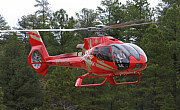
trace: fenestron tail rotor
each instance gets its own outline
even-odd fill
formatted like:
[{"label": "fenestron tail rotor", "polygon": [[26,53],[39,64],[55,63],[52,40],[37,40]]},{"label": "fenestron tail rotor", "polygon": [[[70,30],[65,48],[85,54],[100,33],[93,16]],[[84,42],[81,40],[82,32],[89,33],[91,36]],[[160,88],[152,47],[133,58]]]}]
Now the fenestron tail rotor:
[{"label": "fenestron tail rotor", "polygon": [[[31,63],[37,62],[41,62],[41,55],[38,50],[34,50],[36,51],[33,51],[31,58]],[[41,65],[40,63],[38,64],[32,64],[32,65],[35,69],[39,69]]]}]

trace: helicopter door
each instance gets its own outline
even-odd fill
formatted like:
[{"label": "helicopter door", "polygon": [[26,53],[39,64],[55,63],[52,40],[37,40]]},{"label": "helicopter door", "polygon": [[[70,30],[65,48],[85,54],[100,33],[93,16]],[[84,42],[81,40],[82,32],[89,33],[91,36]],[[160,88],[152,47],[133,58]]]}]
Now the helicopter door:
[{"label": "helicopter door", "polygon": [[94,56],[98,58],[99,59],[104,60],[109,62],[113,62],[111,50],[111,46],[103,46],[101,47],[96,47],[94,50]]}]

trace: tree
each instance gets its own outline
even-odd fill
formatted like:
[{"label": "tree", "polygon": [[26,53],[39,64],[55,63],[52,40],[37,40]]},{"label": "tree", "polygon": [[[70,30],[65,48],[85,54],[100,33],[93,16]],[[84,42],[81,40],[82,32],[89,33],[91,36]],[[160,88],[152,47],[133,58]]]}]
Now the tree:
[{"label": "tree", "polygon": [[[84,8],[79,12],[81,13],[76,13],[77,19],[78,23],[77,21],[77,26],[75,26],[81,28],[94,27],[95,26],[97,18],[97,14],[94,10],[85,8]],[[94,32],[80,31],[82,32],[79,32],[83,39],[84,38],[89,37],[89,36],[93,36],[94,34]]]},{"label": "tree", "polygon": [[70,109],[74,109],[78,107],[78,102],[77,98],[79,93],[77,89],[75,88],[74,87],[74,80],[75,80],[71,70],[66,68],[58,67],[52,72],[52,73],[46,84],[46,96],[44,104],[45,104],[44,106],[45,108],[58,109],[62,109],[66,110]]},{"label": "tree", "polygon": [[37,20],[37,15],[35,14],[36,15],[32,14],[30,14],[26,16],[25,15],[20,18],[22,19],[18,19],[18,22],[19,28],[24,29],[37,29],[39,25],[38,18]]},{"label": "tree", "polygon": [[[97,9],[97,13],[99,14],[98,18],[103,24],[108,26],[111,25],[117,24],[119,23],[126,22],[124,8],[126,7],[120,3],[122,2],[119,2],[119,0],[104,0],[100,2],[102,3],[100,4],[104,7],[98,7]],[[112,29],[114,30],[110,30],[106,31],[108,35],[110,35],[118,39],[123,41],[124,40],[122,36],[120,35],[123,33],[120,33],[126,30],[123,29]]]},{"label": "tree", "polygon": [[[76,46],[77,44],[82,42],[81,38],[79,34],[75,34],[75,32],[53,32],[55,38],[58,43],[59,44],[56,44],[60,49],[59,48],[59,53],[67,53],[76,51]],[[51,22],[50,23],[51,28],[56,29],[58,28],[63,29],[71,29],[75,28],[76,21],[75,20],[73,17],[69,18],[68,15],[65,10],[61,9],[53,13],[52,14],[52,15],[50,19]],[[54,43],[54,45],[52,44],[54,47],[55,45]]]},{"label": "tree", "polygon": [[27,56],[27,54],[24,46],[20,40],[19,41],[16,35],[12,35],[14,36],[8,36],[8,39],[4,41],[5,43],[5,45],[3,45],[4,50],[1,50],[2,53],[0,57],[0,72],[1,70],[0,79],[0,85],[3,89],[4,97],[3,102],[7,107],[7,109],[12,109],[10,110],[18,109],[31,110],[36,107],[41,106],[42,102],[42,95],[40,86],[38,82],[35,78],[26,60]]},{"label": "tree", "polygon": [[[48,51],[50,55],[59,54],[60,52],[59,53],[60,49],[59,44],[57,40],[55,35],[51,32],[40,32],[41,36],[41,37],[45,38],[43,40],[46,45]],[[39,19],[37,15],[35,15],[31,14],[26,16],[20,17],[22,18],[18,20],[19,28],[22,29],[39,29],[37,28],[41,27],[41,22],[40,24]],[[24,34],[23,36],[23,40],[25,44],[26,50],[29,51],[30,51],[30,45],[27,32],[22,33]]]},{"label": "tree", "polygon": [[5,110],[6,108],[7,107],[3,105],[3,99],[4,93],[3,95],[2,87],[0,87],[0,108],[1,110]]},{"label": "tree", "polygon": [[[30,15],[25,15],[20,18],[22,19],[18,19],[18,25],[19,27],[17,28],[22,29],[38,29],[39,25],[40,25],[38,21],[37,16],[32,14],[28,14]],[[20,38],[21,36],[25,45],[26,50],[29,52],[31,47],[30,48],[29,38],[28,40],[29,35],[28,37],[28,32],[21,32],[22,36],[21,34]]]},{"label": "tree", "polygon": [[169,43],[171,50],[170,54],[172,59],[173,59],[173,66],[174,64],[173,69],[174,69],[177,71],[172,74],[173,80],[172,78],[173,86],[172,94],[174,98],[174,100],[178,106],[178,104],[177,102],[180,102],[177,99],[178,95],[177,88],[178,84],[177,86],[178,77],[180,73],[179,64],[180,66],[180,56],[179,58],[180,50],[180,39],[179,37],[180,33],[179,29],[180,29],[179,23],[180,25],[180,14],[177,12],[180,11],[180,7],[176,4],[174,4],[171,6],[172,7],[168,9],[166,13],[160,20],[162,23],[162,25],[163,33],[165,37],[169,42]]},{"label": "tree", "polygon": [[[0,30],[6,30],[10,28],[10,26],[8,26],[8,24],[5,20],[1,15],[0,13]],[[5,40],[7,38],[5,34],[0,33],[0,39],[3,40]],[[1,41],[0,42],[1,44]]]},{"label": "tree", "polygon": [[37,15],[40,21],[44,21],[42,23],[42,28],[41,26],[42,29],[47,28],[47,24],[49,21],[50,12],[50,8],[47,6],[49,5],[48,0],[40,0],[42,1],[38,0],[34,0],[38,3],[37,4],[33,6],[41,8],[37,11],[36,12],[38,15],[39,13],[39,16]]},{"label": "tree", "polygon": [[162,1],[171,6],[175,3],[179,6],[180,6],[180,1],[178,0],[162,0]]},{"label": "tree", "polygon": [[[62,29],[71,28],[73,27],[68,27],[68,25],[69,19],[67,14],[65,10],[63,9],[61,9],[53,13],[52,14],[52,15],[50,19],[50,24],[51,28],[56,29],[60,29],[58,28]],[[74,35],[72,34],[68,36],[66,36],[67,32],[53,32],[55,36],[54,35],[55,39],[59,42],[58,43],[59,48],[60,46],[59,53],[63,53],[65,52],[65,48],[64,50],[66,44],[68,45],[70,44],[69,40],[73,40],[70,38],[73,38]],[[71,33],[73,32],[69,32],[67,33]],[[73,21],[72,24],[73,26]]]},{"label": "tree", "polygon": [[[135,20],[140,19],[151,19],[153,15],[152,11],[151,13],[151,8],[149,7],[149,3],[145,0],[141,1],[143,0],[137,1],[139,0],[133,0],[133,2],[129,0],[127,1],[125,5],[120,3],[119,0],[103,0],[100,4],[104,7],[98,7],[98,13],[100,14],[99,18],[104,20],[101,21],[106,25],[112,25],[121,23]],[[127,42],[133,41],[134,42],[139,43],[140,40],[144,32],[144,30],[149,26],[132,26],[134,27],[129,27],[121,28],[110,30],[107,31],[108,35],[110,35],[120,40]]]},{"label": "tree", "polygon": [[94,26],[97,16],[97,13],[94,12],[94,10],[85,8],[83,8],[80,13],[81,14],[77,13],[76,14],[76,15],[78,19],[79,23],[79,27],[86,28],[86,27],[90,27]]},{"label": "tree", "polygon": [[[151,9],[149,5],[150,5],[147,0],[134,0],[130,2],[130,0],[129,0],[126,2],[126,6],[125,10],[126,16],[128,20],[144,19],[150,20],[152,19],[154,15],[153,13],[153,9]],[[147,25],[140,25],[142,26],[138,26],[130,27],[129,30],[131,33],[128,32],[127,35],[125,35],[127,39],[125,40],[128,41],[135,41],[136,44],[140,44],[139,43],[141,39],[141,38],[145,32],[146,28],[150,27]]]},{"label": "tree", "polygon": [[10,28],[7,24],[7,23],[4,18],[0,15],[0,30],[5,30]]},{"label": "tree", "polygon": [[[167,104],[166,99],[164,101],[164,97],[169,93],[168,98],[172,97],[173,93],[172,92],[173,88],[173,84],[172,79],[173,81],[173,75],[175,71],[173,68],[173,60],[171,59],[170,52],[170,48],[167,41],[160,30],[161,29],[154,24],[147,29],[145,34],[141,42],[141,45],[145,51],[148,57],[148,62],[149,64],[145,71],[146,75],[143,79],[144,79],[144,83],[143,81],[141,86],[146,88],[146,92],[143,93],[142,97],[144,97],[143,102],[147,102],[146,103],[142,103],[144,107],[142,108],[151,108],[155,110],[157,109],[161,109]],[[168,110],[169,109],[174,109],[176,108],[175,103],[175,101],[174,101],[170,104],[174,106],[169,106]]]}]

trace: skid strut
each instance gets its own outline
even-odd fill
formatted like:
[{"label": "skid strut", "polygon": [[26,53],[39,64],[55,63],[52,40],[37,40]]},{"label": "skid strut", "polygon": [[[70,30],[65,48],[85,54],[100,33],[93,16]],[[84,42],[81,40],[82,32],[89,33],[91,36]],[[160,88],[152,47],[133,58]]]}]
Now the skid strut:
[{"label": "skid strut", "polygon": [[[138,72],[135,73],[137,74],[128,74],[118,75],[114,75],[112,72],[110,75],[100,76],[89,76],[93,73],[88,73],[82,76],[79,76],[76,82],[75,87],[82,87],[95,86],[99,86],[105,84],[107,81],[108,80],[111,85],[118,85],[133,84],[141,82],[140,81],[140,76],[145,74],[141,74]],[[117,76],[138,76],[138,80],[133,82],[128,82],[118,83],[114,80],[114,76],[115,78]],[[94,84],[88,84],[82,85],[82,82],[84,78],[96,78],[97,77],[105,77],[105,79],[102,83]]]}]

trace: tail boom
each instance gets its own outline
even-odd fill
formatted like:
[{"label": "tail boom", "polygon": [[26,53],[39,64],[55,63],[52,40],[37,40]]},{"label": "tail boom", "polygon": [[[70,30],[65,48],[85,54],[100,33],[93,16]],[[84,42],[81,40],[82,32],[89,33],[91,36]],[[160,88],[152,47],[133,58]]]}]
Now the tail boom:
[{"label": "tail boom", "polygon": [[47,71],[50,65],[51,66],[55,66],[68,67],[76,68],[80,68],[84,67],[82,65],[84,64],[82,58],[72,54],[63,54],[56,56],[49,56],[48,52],[47,51],[40,35],[39,32],[35,31],[31,31],[33,32],[29,32],[29,38],[31,46],[31,50],[29,55],[28,58],[28,62],[31,67],[40,75],[44,75],[45,76]]},{"label": "tail boom", "polygon": [[82,68],[82,63],[83,65],[82,58],[81,57],[73,56],[71,56],[67,58],[61,58],[60,59],[61,55],[57,56],[53,57],[55,56],[50,57],[52,56],[49,57],[52,58],[48,60],[45,62],[51,66],[59,66],[63,67],[78,68]]}]

